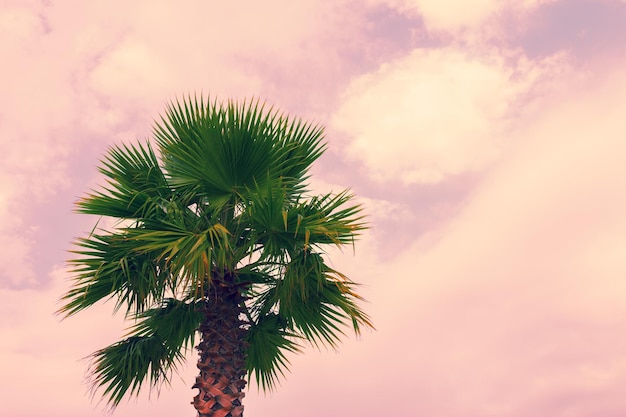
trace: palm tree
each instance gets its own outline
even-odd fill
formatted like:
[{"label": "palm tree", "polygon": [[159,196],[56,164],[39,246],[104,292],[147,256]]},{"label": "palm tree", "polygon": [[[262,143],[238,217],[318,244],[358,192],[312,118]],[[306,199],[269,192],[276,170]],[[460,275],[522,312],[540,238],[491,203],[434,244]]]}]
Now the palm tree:
[{"label": "palm tree", "polygon": [[323,128],[279,113],[257,101],[220,103],[201,97],[191,97],[171,103],[154,128],[158,154],[148,142],[110,147],[99,170],[106,177],[107,185],[88,194],[77,203],[79,213],[115,218],[119,221],[107,230],[95,228],[87,237],[76,240],[72,287],[63,297],[59,313],[68,318],[102,300],[115,299],[114,313],[121,309],[132,323],[124,339],[93,353],[90,368],[91,382],[113,408],[128,394],[136,396],[146,379],[152,389],[168,382],[193,346],[196,332],[200,334],[198,367],[200,372],[193,387],[199,390],[193,402],[199,416],[242,417],[245,377],[253,377],[263,390],[272,389],[289,364],[287,354],[301,351],[304,342],[319,346],[336,346],[346,324],[358,335],[363,327],[373,327],[368,317],[357,304],[361,297],[354,291],[355,283],[327,264],[325,247],[351,245],[365,226],[359,205],[352,204],[350,192],[307,196],[308,168],[324,152]]}]

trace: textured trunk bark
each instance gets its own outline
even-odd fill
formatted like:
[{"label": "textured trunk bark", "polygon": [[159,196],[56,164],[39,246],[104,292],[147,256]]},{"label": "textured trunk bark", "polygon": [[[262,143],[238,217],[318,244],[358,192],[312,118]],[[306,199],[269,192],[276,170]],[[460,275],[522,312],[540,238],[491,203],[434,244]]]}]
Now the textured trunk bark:
[{"label": "textured trunk bark", "polygon": [[205,319],[199,330],[201,334],[201,341],[197,348],[199,352],[199,360],[197,366],[201,372],[192,388],[198,388],[199,392],[192,403],[198,412],[198,417],[243,417],[243,408],[242,401],[244,395],[243,390],[246,384],[244,377],[246,372],[245,365],[246,352],[245,331],[242,327],[243,323],[240,319],[243,298],[236,287],[214,280],[210,289],[207,293]]}]

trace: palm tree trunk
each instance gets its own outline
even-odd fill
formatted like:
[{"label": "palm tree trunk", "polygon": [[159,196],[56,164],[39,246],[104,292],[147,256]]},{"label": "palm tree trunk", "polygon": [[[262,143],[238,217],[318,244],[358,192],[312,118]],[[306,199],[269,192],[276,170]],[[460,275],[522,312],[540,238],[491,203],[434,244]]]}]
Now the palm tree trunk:
[{"label": "palm tree trunk", "polygon": [[242,327],[243,323],[240,317],[242,311],[243,299],[238,288],[227,284],[220,280],[213,280],[211,287],[207,292],[205,319],[199,330],[201,334],[201,341],[197,348],[199,352],[199,360],[197,366],[201,372],[192,388],[198,388],[199,392],[192,403],[198,412],[198,417],[242,417],[244,408],[242,404],[246,382],[244,378],[246,372],[245,363],[245,352],[246,348],[245,331]]}]

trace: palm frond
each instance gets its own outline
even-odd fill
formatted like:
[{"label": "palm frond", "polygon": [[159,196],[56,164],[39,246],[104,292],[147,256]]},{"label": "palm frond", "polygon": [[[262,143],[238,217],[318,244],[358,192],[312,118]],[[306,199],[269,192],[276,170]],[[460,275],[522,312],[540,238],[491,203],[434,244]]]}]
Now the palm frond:
[{"label": "palm frond", "polygon": [[60,299],[66,303],[57,312],[67,317],[75,314],[91,306],[99,301],[114,297],[116,298],[115,311],[126,305],[126,315],[140,313],[155,300],[160,300],[168,286],[170,276],[164,262],[146,252],[136,251],[136,244],[130,240],[128,234],[120,234],[93,234],[86,238],[77,239],[76,245],[81,249],[71,251],[80,257],[69,262],[73,267],[72,271],[75,275],[73,287]]},{"label": "palm frond", "polygon": [[279,375],[283,376],[289,365],[289,361],[286,356],[287,353],[300,353],[300,348],[295,341],[299,335],[288,331],[286,321],[276,314],[270,313],[259,317],[257,322],[252,322],[247,333],[247,341],[249,345],[247,352],[246,365],[249,377],[253,376],[262,390],[272,390],[278,381]]},{"label": "palm frond", "polygon": [[193,301],[187,302],[170,297],[164,299],[159,307],[149,309],[138,315],[137,316],[138,321],[131,329],[130,335],[145,337],[157,335],[166,340],[168,345],[176,350],[187,350],[194,346],[194,342],[195,334],[203,319],[204,315],[198,302]]},{"label": "palm frond", "polygon": [[159,307],[147,310],[136,316],[138,322],[133,326],[125,339],[92,354],[92,363],[90,368],[91,382],[94,390],[101,389],[109,404],[116,407],[127,392],[131,395],[138,393],[143,383],[147,380],[151,388],[158,388],[161,383],[169,383],[172,373],[177,372],[177,366],[186,360],[184,353],[193,347],[195,334],[203,318],[203,314],[194,303],[190,303],[172,298],[166,298]]},{"label": "palm frond", "polygon": [[230,233],[224,226],[219,223],[211,225],[207,229],[195,232],[175,224],[166,222],[160,222],[155,224],[149,223],[146,227],[126,229],[126,232],[135,245],[135,250],[141,253],[151,253],[160,261],[165,262],[172,276],[183,279],[179,282],[185,291],[189,286],[194,287],[211,278],[211,271],[216,267],[225,267],[230,253]]},{"label": "palm frond", "polygon": [[282,177],[295,189],[302,186],[306,171],[323,150],[321,128],[287,117],[257,101],[239,104],[232,101],[222,105],[209,99],[188,97],[187,99],[170,104],[165,115],[156,126],[154,132],[160,147],[165,168],[172,186],[182,189],[190,189],[209,198],[218,205],[232,200],[241,190],[252,187],[267,180],[276,180]]},{"label": "palm frond", "polygon": [[102,395],[107,398],[107,403],[113,407],[118,405],[127,392],[131,395],[138,393],[144,381],[148,380],[151,387],[157,387],[162,383],[169,383],[172,372],[176,370],[177,362],[183,360],[182,353],[167,345],[166,341],[157,334],[149,336],[132,336],[98,351],[92,354],[92,361],[90,366],[91,382],[94,394],[99,389],[103,390]]},{"label": "palm frond", "polygon": [[323,141],[324,130],[321,125],[306,123],[299,119],[285,121],[285,126],[280,136],[279,146],[274,147],[277,153],[275,165],[280,168],[280,176],[285,183],[290,184],[288,196],[291,201],[306,192],[306,182],[308,178],[307,172],[315,160],[319,158],[326,149],[326,145]]},{"label": "palm frond", "polygon": [[124,145],[111,147],[102,163],[100,171],[106,178],[109,185],[101,191],[91,193],[77,203],[78,212],[88,214],[100,215],[128,219],[133,219],[158,215],[162,201],[167,201],[171,195],[171,191],[163,173],[160,168],[156,157],[149,143],[145,145]]},{"label": "palm frond", "polygon": [[344,334],[343,327],[350,324],[357,335],[361,333],[361,327],[373,328],[371,321],[356,302],[363,300],[353,289],[354,284],[343,275],[327,266],[320,255],[303,250],[286,268],[282,279],[277,279],[256,295],[251,310],[257,314],[262,315],[275,311],[289,323],[289,329],[300,335],[315,346],[326,345],[334,348]]},{"label": "palm frond", "polygon": [[341,246],[354,243],[360,232],[368,228],[361,213],[362,209],[360,205],[349,205],[353,195],[346,191],[336,194],[329,194],[313,197],[308,200],[289,203],[285,190],[275,186],[274,188],[258,189],[248,192],[248,208],[246,213],[249,217],[244,223],[252,232],[251,238],[254,243],[263,246],[263,258],[276,260],[284,258],[285,252],[296,252],[313,248],[320,250],[327,244]]},{"label": "palm frond", "polygon": [[315,196],[308,200],[290,207],[285,216],[286,232],[300,237],[304,242],[303,249],[316,248],[321,248],[325,245],[331,244],[339,247],[348,244],[352,244],[362,231],[368,228],[361,213],[362,209],[361,205],[347,205],[354,196],[346,190],[338,194],[331,193],[319,196]]}]

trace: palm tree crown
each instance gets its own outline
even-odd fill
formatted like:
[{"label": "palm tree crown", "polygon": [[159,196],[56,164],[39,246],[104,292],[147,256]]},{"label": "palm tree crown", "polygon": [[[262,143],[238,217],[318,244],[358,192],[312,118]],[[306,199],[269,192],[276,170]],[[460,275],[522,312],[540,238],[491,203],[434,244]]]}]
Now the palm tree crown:
[{"label": "palm tree crown", "polygon": [[122,310],[133,323],[124,339],[92,354],[91,381],[113,407],[127,394],[136,394],[146,380],[152,388],[168,380],[195,344],[196,331],[200,333],[200,374],[194,387],[200,390],[193,403],[201,416],[241,416],[245,373],[254,378],[262,389],[271,389],[288,365],[287,353],[300,351],[301,341],[335,347],[347,323],[358,335],[362,327],[372,327],[369,318],[357,304],[361,298],[354,290],[355,284],[344,275],[330,267],[324,257],[326,247],[351,244],[364,226],[360,206],[350,203],[352,196],[349,192],[311,196],[307,193],[308,168],[325,150],[322,127],[288,117],[255,101],[221,103],[200,97],[170,103],[164,116],[155,123],[154,133],[158,154],[149,143],[111,147],[99,168],[108,184],[77,202],[79,213],[116,218],[120,220],[112,230],[96,230],[76,242],[72,287],[63,297],[59,312],[69,317],[102,300],[113,298],[115,311]]}]

